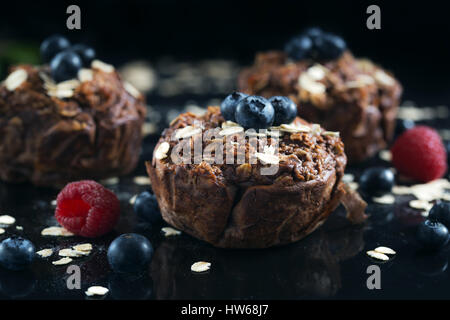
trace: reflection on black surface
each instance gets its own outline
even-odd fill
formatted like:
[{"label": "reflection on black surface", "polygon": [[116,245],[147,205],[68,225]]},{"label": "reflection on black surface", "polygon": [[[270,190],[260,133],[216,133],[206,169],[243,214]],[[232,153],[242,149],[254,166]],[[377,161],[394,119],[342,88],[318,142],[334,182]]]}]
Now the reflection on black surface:
[{"label": "reflection on black surface", "polygon": [[152,289],[153,284],[151,279],[148,274],[137,275],[133,275],[121,274],[112,273],[109,277],[108,282],[108,287],[113,298],[117,300],[142,300],[151,299],[153,290]]},{"label": "reflection on black surface", "polygon": [[34,290],[36,286],[36,278],[33,272],[29,270],[19,271],[10,271],[0,268],[0,292],[4,295],[10,298],[15,299],[20,299],[27,298]]},{"label": "reflection on black surface", "polygon": [[431,277],[439,275],[446,271],[448,266],[448,258],[444,253],[432,254],[426,252],[420,251],[413,256],[413,264],[416,268],[416,269],[419,274]]},{"label": "reflection on black surface", "polygon": [[[341,286],[340,269],[339,263],[355,255],[363,249],[364,245],[362,228],[348,227],[337,230],[320,229],[304,240],[288,246],[261,250],[229,250],[219,249],[200,243],[196,240],[187,237],[185,241],[174,241],[167,239],[157,248],[152,264],[152,276],[155,286],[155,298],[162,299],[284,299],[327,297],[335,295]],[[195,274],[190,271],[190,264],[201,260],[211,262],[212,266],[208,274]]]}]

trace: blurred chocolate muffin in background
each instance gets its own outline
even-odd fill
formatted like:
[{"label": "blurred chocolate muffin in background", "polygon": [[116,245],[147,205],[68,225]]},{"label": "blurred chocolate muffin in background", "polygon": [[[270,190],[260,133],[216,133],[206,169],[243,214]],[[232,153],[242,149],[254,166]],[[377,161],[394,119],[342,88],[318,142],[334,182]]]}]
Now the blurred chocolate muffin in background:
[{"label": "blurred chocolate muffin in background", "polygon": [[51,186],[60,186],[70,181],[84,179],[101,179],[128,173],[134,169],[139,157],[141,145],[141,129],[146,113],[144,98],[130,83],[123,82],[113,66],[95,59],[95,51],[85,46],[71,46],[66,38],[54,35],[43,42],[41,48],[41,55],[45,64],[40,66],[22,65],[15,66],[0,87],[0,180],[15,183],[29,181],[36,185]]},{"label": "blurred chocolate muffin in background", "polygon": [[402,87],[394,76],[369,60],[355,58],[347,48],[344,39],[316,28],[311,28],[288,42],[284,51],[273,51],[257,54],[253,65],[242,70],[238,78],[238,88],[245,93],[265,96],[282,95],[288,96],[297,103],[299,116],[309,121],[320,124],[329,130],[339,131],[345,145],[345,151],[351,163],[360,162],[374,155],[380,150],[386,147],[394,133],[396,113],[402,91]]}]

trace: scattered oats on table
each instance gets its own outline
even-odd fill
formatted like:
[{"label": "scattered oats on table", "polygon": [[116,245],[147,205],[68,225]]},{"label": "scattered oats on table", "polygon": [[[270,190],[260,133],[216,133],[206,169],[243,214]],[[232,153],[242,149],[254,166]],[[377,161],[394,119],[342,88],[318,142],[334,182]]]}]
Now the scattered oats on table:
[{"label": "scattered oats on table", "polygon": [[49,248],[45,249],[43,249],[36,252],[36,254],[43,258],[45,258],[50,257],[53,253],[53,249]]},{"label": "scattered oats on table", "polygon": [[376,248],[375,247],[374,251],[384,254],[389,255],[394,255],[397,253],[394,250],[388,247],[382,246],[380,246]]},{"label": "scattered oats on table", "polygon": [[195,263],[191,265],[191,271],[196,272],[204,272],[209,270],[211,266],[211,264],[210,262],[200,261],[199,262],[195,262]]},{"label": "scattered oats on table", "polygon": [[145,176],[136,176],[135,178],[134,176],[133,182],[138,185],[150,185],[150,181],[149,177]]},{"label": "scattered oats on table", "polygon": [[91,251],[93,248],[92,244],[88,243],[82,243],[84,244],[79,244],[72,247],[74,250],[79,251],[83,251],[88,252],[86,251]]},{"label": "scattered oats on table", "polygon": [[118,184],[120,180],[119,179],[118,177],[111,177],[111,178],[100,180],[101,184],[106,185],[114,185]]},{"label": "scattered oats on table", "polygon": [[175,229],[170,227],[164,227],[161,229],[164,234],[166,237],[180,235],[181,233],[181,231]]},{"label": "scattered oats on table", "polygon": [[380,159],[381,159],[387,162],[391,162],[392,160],[392,152],[391,154],[390,150],[381,150],[379,153],[379,155]]},{"label": "scattered oats on table", "polygon": [[0,229],[0,234],[4,234],[5,233],[5,229],[1,228]]},{"label": "scattered oats on table", "polygon": [[374,258],[378,260],[384,261],[388,261],[389,259],[389,258],[386,254],[378,252],[374,250],[369,250],[371,251],[367,251],[366,253],[369,257]]},{"label": "scattered oats on table", "polygon": [[133,205],[134,205],[135,201],[136,201],[137,195],[134,195],[129,201],[130,204]]},{"label": "scattered oats on table", "polygon": [[64,228],[55,226],[52,227],[49,227],[44,229],[41,231],[41,235],[46,236],[61,236],[66,237],[75,235]]},{"label": "scattered oats on table", "polygon": [[7,215],[1,215],[0,218],[0,224],[5,225],[11,225],[15,223],[15,221],[16,221],[14,217]]},{"label": "scattered oats on table", "polygon": [[85,293],[88,296],[92,296],[97,295],[102,296],[106,295],[109,291],[110,290],[106,288],[101,286],[90,286]]},{"label": "scattered oats on table", "polygon": [[380,197],[374,197],[373,196],[372,201],[379,204],[394,204],[395,202],[395,198],[394,196],[390,194],[387,194]]},{"label": "scattered oats on table", "polygon": [[54,265],[64,265],[69,263],[73,261],[73,259],[69,257],[65,257],[60,259],[56,261],[53,261],[52,264]]},{"label": "scattered oats on table", "polygon": [[78,251],[74,250],[70,248],[65,248],[67,249],[61,249],[58,253],[59,256],[65,257],[69,257],[74,258],[83,256],[84,254]]},{"label": "scattered oats on table", "polygon": [[425,200],[413,200],[409,201],[409,206],[416,209],[428,211],[433,207],[433,204]]}]

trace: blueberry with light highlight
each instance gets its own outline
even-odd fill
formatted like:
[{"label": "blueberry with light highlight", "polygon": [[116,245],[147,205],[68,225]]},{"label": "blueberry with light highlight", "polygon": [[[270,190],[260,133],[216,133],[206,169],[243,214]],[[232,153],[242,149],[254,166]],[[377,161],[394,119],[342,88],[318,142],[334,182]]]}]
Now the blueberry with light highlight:
[{"label": "blueberry with light highlight", "polygon": [[138,217],[147,222],[154,224],[162,222],[162,217],[159,208],[158,203],[154,194],[149,191],[144,191],[137,196],[133,206],[134,210]]},{"label": "blueberry with light highlight", "polygon": [[258,96],[249,96],[239,101],[236,109],[235,116],[236,120],[241,126],[245,128],[260,129],[264,129],[270,127],[273,123],[275,115],[275,110],[271,103],[266,99],[262,97]]},{"label": "blueberry with light highlight", "polygon": [[432,249],[432,250],[440,248],[447,243],[449,233],[447,227],[439,222],[428,220],[426,220],[418,226],[417,237],[418,240],[424,248],[428,249]]},{"label": "blueberry with light highlight", "polygon": [[433,206],[429,213],[428,218],[430,220],[439,222],[443,224],[448,228],[450,227],[450,202],[444,201],[440,201],[433,205]]},{"label": "blueberry with light highlight", "polygon": [[235,113],[238,102],[249,95],[239,92],[233,92],[233,93],[229,95],[225,98],[221,104],[220,108],[222,116],[226,119],[225,120],[236,122],[235,117]]},{"label": "blueberry with light highlight", "polygon": [[96,53],[95,49],[89,46],[82,44],[77,44],[71,47],[71,49],[77,54],[78,54],[82,61],[85,68],[89,68],[91,64],[91,62],[95,59],[96,55]]},{"label": "blueberry with light highlight", "polygon": [[292,100],[287,97],[281,96],[274,96],[269,99],[269,101],[272,105],[275,111],[275,116],[273,125],[276,126],[283,124],[288,124],[292,122],[295,118],[297,114],[297,106]]},{"label": "blueberry with light highlight", "polygon": [[58,83],[64,81],[72,79],[77,78],[78,72],[83,66],[82,61],[79,55],[74,52],[69,50],[58,53],[52,60],[50,64],[52,78]]},{"label": "blueberry with light highlight", "polygon": [[141,235],[133,233],[126,234],[123,234],[115,239],[110,245],[107,252],[107,258],[110,265],[114,272],[121,273],[138,273],[144,271],[148,266],[153,256],[154,250],[152,245],[148,239]]},{"label": "blueberry with light highlight", "polygon": [[9,270],[22,270],[29,266],[34,259],[35,255],[35,247],[32,242],[26,239],[19,237],[12,237],[4,240],[0,243],[0,264],[5,268]]},{"label": "blueberry with light highlight", "polygon": [[41,44],[40,48],[40,52],[43,62],[46,63],[50,62],[52,58],[56,56],[59,53],[70,47],[70,43],[68,39],[60,35],[54,35],[45,39]]},{"label": "blueberry with light highlight", "polygon": [[373,195],[377,196],[385,194],[390,192],[395,183],[395,178],[393,173],[391,169],[379,167],[373,167],[365,170],[362,174],[359,180],[360,188],[369,195]]}]

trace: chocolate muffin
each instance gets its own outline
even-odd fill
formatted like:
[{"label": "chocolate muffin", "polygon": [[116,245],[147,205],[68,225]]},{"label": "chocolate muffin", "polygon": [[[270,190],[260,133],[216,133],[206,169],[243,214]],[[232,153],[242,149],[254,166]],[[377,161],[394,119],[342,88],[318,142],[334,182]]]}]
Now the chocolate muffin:
[{"label": "chocolate muffin", "polygon": [[287,95],[299,106],[298,115],[309,121],[320,124],[329,130],[339,131],[345,147],[349,162],[360,162],[372,156],[385,147],[393,136],[395,128],[395,118],[402,90],[400,83],[395,79],[393,75],[367,59],[357,59],[350,52],[341,38],[327,34],[320,30],[316,29],[305,32],[287,44],[285,51],[273,51],[257,54],[253,66],[243,69],[238,78],[238,88],[245,93],[265,96],[280,95]]},{"label": "chocolate muffin", "polygon": [[0,179],[6,181],[15,183],[29,181],[36,185],[49,186],[59,186],[73,180],[86,179],[99,179],[128,173],[137,165],[141,144],[141,126],[144,120],[146,111],[143,96],[132,86],[122,81],[113,66],[94,59],[90,68],[81,69],[78,73],[78,78],[63,81],[56,83],[51,76],[50,66],[39,66],[21,65],[13,67],[10,74],[0,87]]},{"label": "chocolate muffin", "polygon": [[[219,247],[248,248],[261,248],[290,243],[305,237],[321,225],[350,191],[344,187],[341,182],[347,160],[344,151],[344,146],[337,133],[323,130],[319,125],[312,125],[298,117],[291,123],[258,131],[246,130],[236,123],[224,120],[219,107],[209,107],[203,117],[188,113],[180,114],[163,133],[154,151],[152,160],[145,163],[164,220],[182,231]],[[365,207],[360,197],[357,206],[360,213]]]}]

